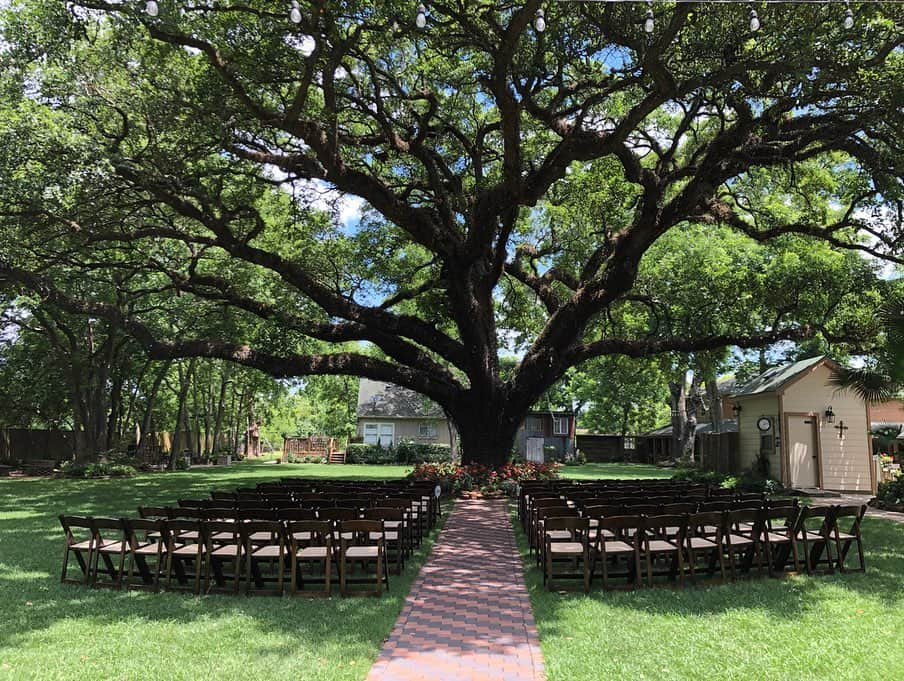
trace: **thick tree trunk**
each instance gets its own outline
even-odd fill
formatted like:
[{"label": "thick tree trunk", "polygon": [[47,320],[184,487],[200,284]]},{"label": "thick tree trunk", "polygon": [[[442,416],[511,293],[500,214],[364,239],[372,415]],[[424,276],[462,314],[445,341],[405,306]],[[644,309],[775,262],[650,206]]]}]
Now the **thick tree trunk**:
[{"label": "thick tree trunk", "polygon": [[146,442],[151,430],[153,410],[160,387],[171,365],[171,361],[167,360],[162,365],[159,372],[155,377],[149,393],[148,394],[142,422],[139,442],[137,443],[139,451]]},{"label": "thick tree trunk", "polygon": [[180,364],[179,369],[180,379],[179,392],[177,398],[177,413],[171,451],[172,468],[175,469],[176,463],[176,458],[180,455],[182,446],[180,429],[184,427],[186,420],[187,397],[196,361],[196,358],[192,358],[189,362],[188,369],[184,373]]},{"label": "thick tree trunk", "polygon": [[223,368],[223,372],[221,376],[221,380],[219,394],[217,402],[212,436],[211,449],[214,454],[217,452],[219,438],[222,427],[225,408],[226,397],[231,365],[226,363]]},{"label": "thick tree trunk", "polygon": [[456,411],[453,415],[460,439],[462,464],[478,463],[494,467],[501,466],[510,460],[515,442],[516,433],[524,415],[513,416],[505,410],[505,404],[494,404],[490,401],[473,399],[467,408]]}]

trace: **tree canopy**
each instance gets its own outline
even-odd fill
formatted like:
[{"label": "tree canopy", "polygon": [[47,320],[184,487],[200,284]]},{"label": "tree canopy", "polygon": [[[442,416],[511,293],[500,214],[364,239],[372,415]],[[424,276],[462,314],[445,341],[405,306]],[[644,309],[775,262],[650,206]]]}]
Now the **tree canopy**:
[{"label": "tree canopy", "polygon": [[[148,17],[134,2],[17,0],[2,15],[0,142],[0,283],[68,311],[115,322],[154,358],[213,357],[246,364],[277,376],[346,374],[391,381],[434,398],[457,423],[466,458],[490,462],[504,459],[524,412],[571,368],[600,356],[642,357],[761,345],[823,333],[843,339],[863,335],[870,321],[845,303],[845,282],[828,275],[845,251],[902,263],[902,128],[904,124],[903,7],[855,2],[856,31],[843,29],[832,6],[770,6],[761,13],[764,29],[750,33],[744,6],[656,5],[656,31],[648,35],[634,6],[624,3],[545,3],[547,31],[532,28],[539,2],[431,1],[426,30],[415,27],[410,2],[301,2],[301,23],[289,22],[283,5],[260,1],[203,3],[160,2],[160,16]],[[728,268],[709,251],[711,237],[730,233],[741,252],[766,245],[771,261],[747,278]],[[695,261],[728,296],[719,304],[702,289],[695,304],[681,281],[668,281],[669,258]],[[509,340],[521,347],[518,364],[502,377],[499,351]],[[699,253],[679,256],[655,248],[669,239],[699,244]],[[361,218],[342,224],[338,215],[352,196]],[[849,261],[841,270],[871,278],[870,267]],[[232,324],[223,326],[223,309],[234,311]]]}]

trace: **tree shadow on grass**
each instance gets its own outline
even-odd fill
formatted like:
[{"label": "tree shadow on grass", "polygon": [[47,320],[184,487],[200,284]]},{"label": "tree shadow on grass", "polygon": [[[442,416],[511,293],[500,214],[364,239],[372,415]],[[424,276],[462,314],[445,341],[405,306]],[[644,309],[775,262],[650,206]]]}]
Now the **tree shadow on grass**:
[{"label": "tree shadow on grass", "polygon": [[[536,617],[543,630],[553,634],[560,614],[590,600],[598,602],[611,614],[621,611],[654,615],[705,617],[740,610],[758,611],[776,619],[794,621],[807,613],[818,609],[825,598],[835,598],[838,589],[850,592],[853,601],[864,599],[877,602],[884,607],[899,608],[904,602],[901,577],[904,572],[904,525],[890,521],[867,518],[862,524],[867,570],[866,574],[854,572],[780,578],[756,577],[718,585],[690,585],[684,589],[666,586],[628,591],[603,591],[598,573],[590,594],[549,592],[542,586],[542,576],[532,557],[525,562],[527,580]],[[523,556],[526,550],[525,538],[516,520],[516,529]],[[848,555],[847,565],[856,565],[856,558],[853,552]]]},{"label": "tree shadow on grass", "polygon": [[200,475],[193,473],[150,475],[124,480],[16,480],[0,485],[0,617],[6,624],[0,628],[0,649],[15,650],[18,646],[27,645],[33,635],[75,622],[90,637],[94,629],[124,631],[136,628],[171,635],[173,628],[190,632],[221,625],[234,635],[236,627],[277,637],[257,643],[251,636],[246,645],[265,657],[311,655],[318,650],[340,650],[359,661],[374,656],[398,615],[411,584],[436,535],[425,542],[416,559],[409,562],[402,576],[390,575],[390,593],[381,599],[363,598],[333,599],[278,598],[217,595],[199,597],[176,593],[122,592],[59,584],[64,539],[57,517],[60,513],[89,515],[134,516],[138,505],[174,504],[178,498],[207,495],[211,489],[252,485],[262,478],[254,475]]}]

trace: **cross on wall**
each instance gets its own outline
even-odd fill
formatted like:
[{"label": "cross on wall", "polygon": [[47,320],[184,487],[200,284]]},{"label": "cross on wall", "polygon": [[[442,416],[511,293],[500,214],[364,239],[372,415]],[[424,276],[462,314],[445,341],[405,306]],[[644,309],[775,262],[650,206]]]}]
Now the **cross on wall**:
[{"label": "cross on wall", "polygon": [[833,427],[839,431],[839,438],[843,439],[845,431],[850,428],[844,424],[843,420]]}]

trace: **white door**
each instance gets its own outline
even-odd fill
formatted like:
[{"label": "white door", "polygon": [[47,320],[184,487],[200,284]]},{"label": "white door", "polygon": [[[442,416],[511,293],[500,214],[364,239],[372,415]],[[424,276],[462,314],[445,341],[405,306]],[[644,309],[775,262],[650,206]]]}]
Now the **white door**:
[{"label": "white door", "polygon": [[815,436],[816,432],[815,425],[816,417],[789,416],[787,437],[789,450],[791,486],[799,488],[815,488],[818,483],[817,469],[818,465],[816,442]]},{"label": "white door", "polygon": [[544,438],[538,438],[528,437],[526,440],[526,460],[532,462],[539,463],[543,463],[543,453]]}]

